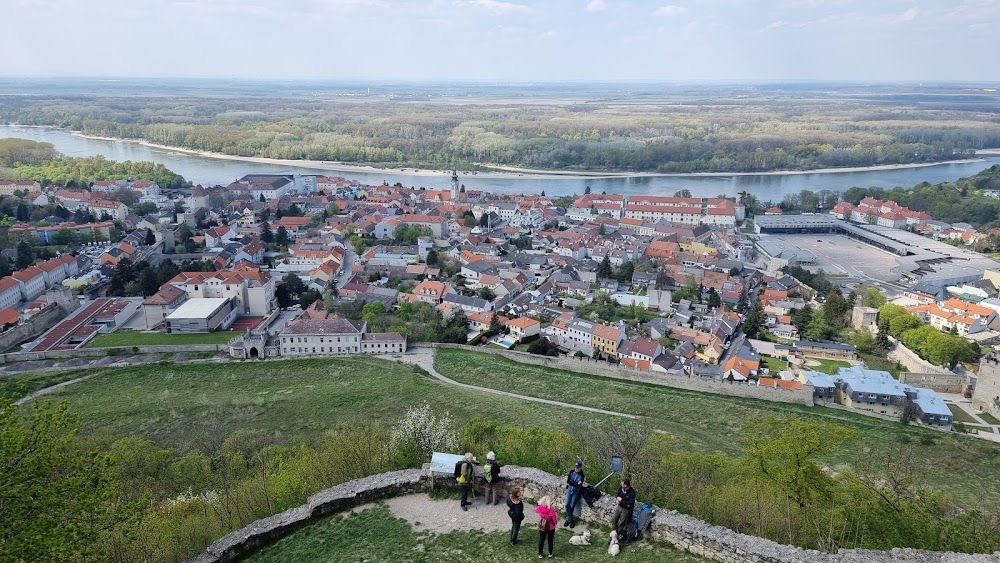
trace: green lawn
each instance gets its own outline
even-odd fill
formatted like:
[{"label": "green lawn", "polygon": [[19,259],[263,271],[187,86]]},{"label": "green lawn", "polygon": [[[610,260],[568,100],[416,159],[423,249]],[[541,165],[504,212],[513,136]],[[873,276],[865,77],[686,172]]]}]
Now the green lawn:
[{"label": "green lawn", "polygon": [[[245,560],[254,563],[284,563],[290,561],[361,561],[435,563],[442,561],[477,563],[506,563],[535,558],[537,553],[537,532],[527,525],[522,528],[520,546],[510,546],[508,532],[457,531],[439,535],[415,531],[408,521],[394,517],[387,507],[382,505],[356,513],[327,517],[297,531]],[[665,545],[642,542],[621,551],[620,560],[638,563],[696,563],[706,560]],[[589,546],[569,546],[568,539],[572,534],[568,529],[560,527],[556,533],[554,545],[555,560],[578,562],[606,561],[608,557],[606,542],[598,539]]]},{"label": "green lawn", "polygon": [[1000,425],[1000,420],[988,413],[984,412],[981,412],[977,415],[985,422],[995,425]]},{"label": "green lawn", "polygon": [[788,361],[769,356],[762,356],[762,367],[768,368],[773,375],[788,368]]},{"label": "green lawn", "polygon": [[833,421],[853,429],[858,433],[859,438],[825,460],[832,467],[850,467],[863,455],[862,448],[907,444],[915,454],[915,462],[925,469],[924,479],[928,485],[951,492],[960,501],[980,500],[985,493],[995,500],[1000,500],[1000,488],[992,488],[987,492],[980,484],[1000,479],[1000,446],[974,438],[947,434],[913,425],[905,426],[839,410],[754,400],[674,389],[656,385],[613,379],[519,363],[500,357],[461,350],[443,349],[438,351],[436,366],[441,373],[458,381],[521,393],[542,398],[566,401],[588,406],[640,415],[650,427],[674,435],[681,449],[706,453],[738,454],[741,425],[744,421],[772,414],[790,414]]},{"label": "green lawn", "polygon": [[90,370],[69,369],[65,371],[45,372],[27,372],[13,374],[0,379],[0,395],[19,398],[44,388],[92,373]]},{"label": "green lawn", "polygon": [[208,333],[182,334],[150,333],[127,330],[120,330],[115,332],[98,335],[86,344],[86,348],[105,347],[159,345],[185,345],[208,344],[227,344],[233,338],[243,333],[235,331],[221,331]]},{"label": "green lawn", "polygon": [[954,416],[954,421],[969,424],[980,424],[980,422],[971,416],[960,407],[954,404],[948,403],[947,405]]},{"label": "green lawn", "polygon": [[[806,368],[815,371],[827,374],[834,374],[838,371],[840,367],[850,367],[852,364],[848,362],[835,360],[823,359],[814,359],[810,358],[806,360]],[[819,365],[815,366],[810,366],[809,364],[817,361]]]},{"label": "green lawn", "polygon": [[[439,412],[450,411],[459,421],[478,416],[514,423],[561,429],[578,417],[577,411],[504,398],[461,389],[440,382],[409,365],[366,357],[341,358],[210,364],[161,364],[109,369],[102,375],[57,391],[51,395],[57,400],[66,399],[74,411],[82,414],[84,432],[111,432],[114,436],[143,435],[162,445],[181,446],[203,437],[224,436],[241,427],[267,431],[279,441],[314,437],[339,423],[374,420],[391,424],[399,418],[405,407],[427,401]],[[606,423],[610,418],[598,415],[587,420]]]}]

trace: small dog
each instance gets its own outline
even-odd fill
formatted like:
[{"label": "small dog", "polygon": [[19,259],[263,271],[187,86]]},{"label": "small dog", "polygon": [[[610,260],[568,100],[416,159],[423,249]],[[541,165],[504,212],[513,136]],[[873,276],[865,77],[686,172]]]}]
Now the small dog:
[{"label": "small dog", "polygon": [[618,540],[618,535],[616,531],[612,531],[610,534],[610,544],[608,550],[608,554],[612,556],[616,556],[620,553],[620,548]]},{"label": "small dog", "polygon": [[589,531],[585,531],[580,535],[573,535],[569,540],[569,544],[577,546],[587,546],[592,544],[590,542],[591,534]]}]

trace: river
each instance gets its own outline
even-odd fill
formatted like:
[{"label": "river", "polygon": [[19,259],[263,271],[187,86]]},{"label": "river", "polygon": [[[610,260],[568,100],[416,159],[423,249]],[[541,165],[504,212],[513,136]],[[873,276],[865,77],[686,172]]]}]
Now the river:
[{"label": "river", "polygon": [[[481,190],[498,193],[537,193],[543,191],[549,196],[581,194],[588,185],[595,192],[668,195],[685,188],[696,196],[734,195],[741,187],[764,201],[780,201],[786,194],[797,193],[804,189],[842,191],[854,186],[909,187],[921,182],[940,183],[971,175],[1000,162],[1000,155],[988,155],[980,162],[943,164],[916,168],[797,174],[783,174],[651,177],[647,176],[602,178],[524,177],[515,174],[488,178],[462,173],[462,183],[470,190]],[[362,171],[336,172],[303,166],[286,166],[247,161],[219,159],[170,151],[134,142],[85,138],[57,129],[0,125],[0,137],[16,137],[51,143],[64,155],[82,157],[102,155],[111,160],[151,161],[162,164],[190,181],[204,185],[227,184],[248,173],[286,173],[339,175],[369,184],[393,183],[430,188],[447,188],[451,182],[448,176],[421,176],[394,171]]]}]

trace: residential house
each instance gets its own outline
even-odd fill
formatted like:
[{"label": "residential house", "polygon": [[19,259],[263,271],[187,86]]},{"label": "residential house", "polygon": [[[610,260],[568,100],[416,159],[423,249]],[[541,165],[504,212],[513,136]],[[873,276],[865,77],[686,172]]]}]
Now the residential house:
[{"label": "residential house", "polygon": [[508,319],[502,322],[508,328],[510,336],[517,341],[521,341],[529,337],[540,335],[541,323],[537,320],[527,317],[517,317],[519,318]]},{"label": "residential house", "polygon": [[595,324],[591,332],[592,339],[591,343],[593,347],[598,349],[604,354],[610,357],[617,357],[619,347],[625,340],[625,333],[621,326],[613,325]]},{"label": "residential house", "polygon": [[856,348],[852,345],[823,341],[795,341],[794,346],[797,353],[807,358],[824,359],[831,359],[845,361],[857,361]]}]

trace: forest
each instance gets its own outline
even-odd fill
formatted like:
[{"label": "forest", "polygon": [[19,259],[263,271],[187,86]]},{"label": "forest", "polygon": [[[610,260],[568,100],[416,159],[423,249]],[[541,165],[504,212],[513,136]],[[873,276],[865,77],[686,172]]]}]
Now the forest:
[{"label": "forest", "polygon": [[41,143],[25,139],[3,138],[0,142],[0,178],[8,178],[37,181],[44,186],[51,185],[78,187],[85,187],[96,181],[125,179],[129,178],[155,181],[162,189],[174,189],[188,187],[189,183],[181,176],[172,172],[163,165],[145,161],[112,161],[101,156],[85,157],[67,157],[56,151],[51,143]]},{"label": "forest", "polygon": [[7,96],[0,100],[0,122],[59,127],[91,135],[144,140],[165,145],[242,156],[333,161],[390,167],[459,168],[518,167],[559,170],[687,172],[750,172],[930,162],[966,157],[978,149],[1000,147],[1000,115],[994,105],[922,104],[907,100],[875,103],[865,100],[777,100],[763,96],[747,100],[674,98],[617,104],[604,100],[553,100],[529,96],[514,100],[473,99],[458,104],[425,97],[418,101],[381,97],[361,100],[332,96],[274,98],[258,96],[93,97],[50,94],[46,96]]}]

